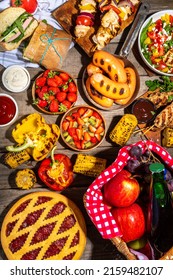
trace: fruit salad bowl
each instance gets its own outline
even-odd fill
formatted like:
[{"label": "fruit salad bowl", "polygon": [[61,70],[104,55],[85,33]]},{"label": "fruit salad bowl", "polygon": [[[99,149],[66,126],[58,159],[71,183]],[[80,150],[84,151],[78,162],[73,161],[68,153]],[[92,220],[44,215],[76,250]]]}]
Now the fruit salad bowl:
[{"label": "fruit salad bowl", "polygon": [[44,113],[51,115],[55,115],[62,114],[66,112],[73,106],[74,106],[76,101],[78,97],[78,89],[75,81],[70,74],[62,70],[53,70],[47,69],[37,77],[32,86],[32,94],[33,104],[40,110]]},{"label": "fruit salad bowl", "polygon": [[98,110],[90,106],[80,105],[81,106],[76,106],[72,108],[66,112],[62,119],[60,124],[61,136],[65,144],[71,149],[78,151],[88,151],[93,149],[99,146],[105,138],[106,128],[105,120]]}]

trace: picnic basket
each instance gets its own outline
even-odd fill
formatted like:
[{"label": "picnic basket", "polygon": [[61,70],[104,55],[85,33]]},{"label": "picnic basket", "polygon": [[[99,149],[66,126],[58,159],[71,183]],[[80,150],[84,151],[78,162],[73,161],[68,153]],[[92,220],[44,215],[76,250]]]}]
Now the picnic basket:
[{"label": "picnic basket", "polygon": [[[127,260],[138,260],[139,254],[142,259],[146,259],[141,254],[133,250],[131,250],[123,240],[122,235],[110,211],[108,206],[104,202],[102,192],[102,188],[106,182],[107,182],[111,179],[126,166],[128,160],[131,158],[129,152],[132,146],[136,145],[141,147],[143,154],[146,150],[150,150],[159,159],[171,170],[173,170],[173,159],[169,153],[162,147],[156,143],[149,140],[141,141],[136,143],[122,147],[119,151],[118,155],[114,162],[103,171],[92,183],[88,188],[84,196],[84,203],[87,213],[101,235],[105,239],[110,239],[120,253],[124,255]],[[170,250],[161,257],[162,260],[173,260],[173,246]]]}]

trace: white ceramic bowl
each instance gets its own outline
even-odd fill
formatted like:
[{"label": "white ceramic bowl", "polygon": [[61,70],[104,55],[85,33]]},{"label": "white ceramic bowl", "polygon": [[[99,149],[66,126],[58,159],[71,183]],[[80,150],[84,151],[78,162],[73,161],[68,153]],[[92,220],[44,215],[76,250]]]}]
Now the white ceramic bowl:
[{"label": "white ceramic bowl", "polygon": [[138,46],[140,54],[145,64],[152,70],[156,73],[160,75],[173,76],[173,73],[169,73],[158,70],[151,64],[149,63],[143,54],[140,40],[143,29],[145,28],[150,21],[151,19],[153,23],[159,19],[166,14],[168,14],[173,16],[173,10],[164,10],[153,14],[149,17],[146,20],[143,24],[139,33],[138,38]]},{"label": "white ceramic bowl", "polygon": [[26,68],[22,67],[24,66],[17,65],[13,65],[6,68],[2,75],[2,80],[4,87],[8,90],[12,92],[21,92],[25,90],[29,87],[30,83],[31,80],[30,75]]},{"label": "white ceramic bowl", "polygon": [[[11,96],[5,93],[0,93],[0,128],[2,128],[11,125],[16,119],[18,115],[18,105],[14,98]],[[9,112],[7,115],[7,111]]]}]

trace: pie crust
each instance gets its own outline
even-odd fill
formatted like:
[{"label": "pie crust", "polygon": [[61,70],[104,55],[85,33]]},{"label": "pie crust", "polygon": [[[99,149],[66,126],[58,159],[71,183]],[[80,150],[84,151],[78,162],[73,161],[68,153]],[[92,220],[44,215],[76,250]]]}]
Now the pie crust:
[{"label": "pie crust", "polygon": [[25,196],[17,201],[8,212],[3,221],[1,231],[1,241],[3,249],[8,259],[13,260],[77,260],[82,256],[86,243],[86,225],[82,213],[73,202],[63,195],[49,191],[47,192],[35,192]]}]

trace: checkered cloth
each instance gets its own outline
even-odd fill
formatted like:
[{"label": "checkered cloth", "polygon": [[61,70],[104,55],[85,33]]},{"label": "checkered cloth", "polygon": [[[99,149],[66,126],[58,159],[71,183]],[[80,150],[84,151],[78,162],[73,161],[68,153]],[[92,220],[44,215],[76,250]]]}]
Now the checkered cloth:
[{"label": "checkered cloth", "polygon": [[[38,0],[38,5],[37,9],[33,15],[37,20],[41,20],[45,19],[48,23],[57,29],[62,29],[60,25],[58,23],[51,15],[52,11],[65,2],[67,1],[65,0],[49,0],[51,1],[45,0]],[[10,51],[2,52],[0,52],[0,64],[5,67],[7,67],[13,65],[20,65],[26,67],[31,67],[36,68],[40,65],[36,63],[32,63],[27,60],[23,59],[23,45],[22,42],[18,49]],[[10,6],[10,0],[2,0],[4,1],[0,1],[0,11],[4,10]],[[75,44],[72,43],[70,47],[71,47]]]},{"label": "checkered cloth", "polygon": [[115,161],[97,177],[89,187],[86,193],[85,200],[85,206],[88,213],[92,221],[102,236],[102,237],[106,239],[110,239],[116,237],[121,237],[122,235],[107,205],[104,204],[103,197],[101,190],[104,184],[111,179],[126,166],[127,162],[130,158],[129,151],[133,145],[140,146],[142,149],[143,153],[148,149],[158,155],[164,162],[168,166],[173,170],[173,159],[166,150],[154,142],[147,140],[145,141],[141,141],[131,145],[121,148]]}]

